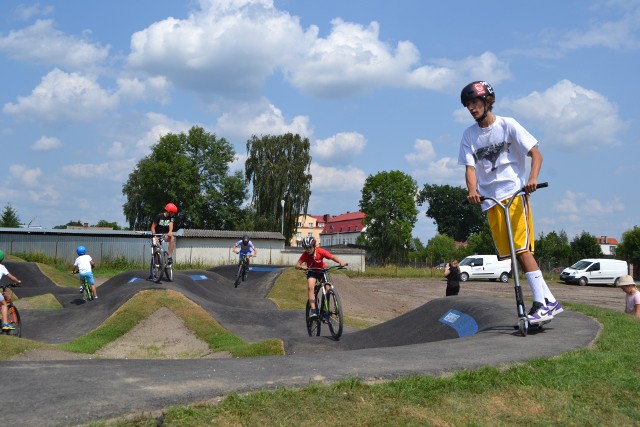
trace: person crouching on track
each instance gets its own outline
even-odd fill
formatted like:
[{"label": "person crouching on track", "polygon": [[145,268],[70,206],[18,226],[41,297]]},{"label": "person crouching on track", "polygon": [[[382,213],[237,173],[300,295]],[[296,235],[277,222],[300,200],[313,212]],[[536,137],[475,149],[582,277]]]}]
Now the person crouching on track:
[{"label": "person crouching on track", "polygon": [[318,317],[318,309],[315,303],[314,287],[317,281],[322,279],[323,275],[322,271],[314,271],[313,268],[327,268],[322,259],[328,259],[337,263],[342,267],[348,265],[323,248],[316,248],[316,240],[313,236],[308,236],[303,239],[302,244],[304,251],[298,261],[295,268],[299,270],[307,271],[308,298],[310,305],[310,318]]},{"label": "person crouching on track", "polygon": [[[15,326],[9,322],[8,317],[8,310],[7,303],[4,298],[1,292],[0,294],[0,305],[2,320],[2,330],[14,330]],[[22,282],[12,275],[2,263],[5,256],[4,252],[0,249],[0,280],[5,274],[13,283],[21,284]]]},{"label": "person crouching on track", "polygon": [[96,267],[90,255],[86,254],[86,248],[83,246],[78,246],[76,250],[78,256],[75,261],[73,268],[73,273],[79,272],[80,276],[80,293],[84,292],[83,291],[83,282],[85,278],[87,279],[94,299],[98,298],[92,269]]}]

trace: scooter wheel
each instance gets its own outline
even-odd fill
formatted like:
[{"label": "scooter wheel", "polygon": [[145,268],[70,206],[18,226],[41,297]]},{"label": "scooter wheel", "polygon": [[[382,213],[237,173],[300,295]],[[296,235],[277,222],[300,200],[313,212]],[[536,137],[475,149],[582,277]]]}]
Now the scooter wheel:
[{"label": "scooter wheel", "polygon": [[518,323],[518,328],[523,337],[526,337],[528,332],[528,320],[524,318],[519,318]]}]

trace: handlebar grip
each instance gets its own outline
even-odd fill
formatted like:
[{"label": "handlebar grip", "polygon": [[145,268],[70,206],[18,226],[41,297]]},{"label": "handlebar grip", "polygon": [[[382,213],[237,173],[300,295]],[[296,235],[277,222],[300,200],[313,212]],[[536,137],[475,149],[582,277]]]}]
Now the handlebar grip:
[{"label": "handlebar grip", "polygon": [[549,186],[549,183],[548,182],[545,182],[537,184],[536,188],[538,189],[543,188],[545,188]]}]

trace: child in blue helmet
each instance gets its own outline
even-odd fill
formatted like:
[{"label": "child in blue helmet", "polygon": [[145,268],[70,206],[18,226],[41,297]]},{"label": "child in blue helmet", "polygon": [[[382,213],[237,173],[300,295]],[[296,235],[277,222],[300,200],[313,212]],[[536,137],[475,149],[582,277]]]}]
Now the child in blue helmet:
[{"label": "child in blue helmet", "polygon": [[[3,296],[0,292],[0,307],[2,318],[2,330],[14,330],[15,326],[9,322],[8,317],[8,311],[7,304]],[[5,256],[4,252],[0,249],[0,279],[5,275],[14,283],[21,284],[21,281],[19,280],[8,271],[5,266],[1,264]]]},{"label": "child in blue helmet", "polygon": [[[79,272],[80,276],[80,282],[82,283],[85,278],[87,278],[93,295],[94,300],[98,298],[96,290],[94,278],[92,270],[95,266],[95,265],[90,255],[86,254],[86,248],[83,246],[78,246],[76,250],[78,256],[74,263],[73,269],[73,273]],[[80,288],[80,292],[83,293],[83,287],[81,284]]]}]

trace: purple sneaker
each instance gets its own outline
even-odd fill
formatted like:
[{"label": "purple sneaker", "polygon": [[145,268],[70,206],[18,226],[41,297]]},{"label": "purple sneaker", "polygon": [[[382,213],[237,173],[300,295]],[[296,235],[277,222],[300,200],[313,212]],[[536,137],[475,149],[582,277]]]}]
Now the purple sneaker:
[{"label": "purple sneaker", "polygon": [[534,304],[528,316],[528,322],[531,324],[537,324],[549,322],[553,319],[553,314],[551,310],[547,307],[538,302],[534,302]]},{"label": "purple sneaker", "polygon": [[552,303],[548,303],[547,306],[552,315],[556,315],[563,312],[564,310],[562,306],[559,301],[556,301]]}]

